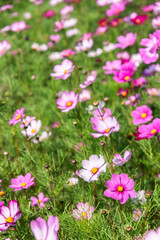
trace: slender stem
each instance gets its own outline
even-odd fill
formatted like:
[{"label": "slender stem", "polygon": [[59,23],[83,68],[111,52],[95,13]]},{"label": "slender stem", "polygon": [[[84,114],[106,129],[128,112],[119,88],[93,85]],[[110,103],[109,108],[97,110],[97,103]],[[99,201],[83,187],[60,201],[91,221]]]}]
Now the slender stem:
[{"label": "slender stem", "polygon": [[113,174],[113,169],[108,155],[108,149],[107,138],[105,138],[106,146],[106,155],[108,162],[111,173]]},{"label": "slender stem", "polygon": [[112,147],[113,154],[115,154],[114,146],[113,141],[112,134],[110,134],[111,143]]}]

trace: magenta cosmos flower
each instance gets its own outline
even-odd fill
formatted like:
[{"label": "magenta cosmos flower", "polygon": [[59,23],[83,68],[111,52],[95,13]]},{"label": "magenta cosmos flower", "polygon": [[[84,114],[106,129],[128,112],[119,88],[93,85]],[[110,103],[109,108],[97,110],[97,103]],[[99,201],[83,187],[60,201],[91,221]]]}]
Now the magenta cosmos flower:
[{"label": "magenta cosmos flower", "polygon": [[160,225],[156,231],[152,230],[150,230],[145,234],[145,238],[143,239],[148,240],[159,240],[160,238]]},{"label": "magenta cosmos flower", "polygon": [[92,125],[93,130],[99,132],[97,133],[91,133],[91,134],[94,138],[98,138],[102,136],[106,136],[107,137],[113,132],[118,132],[120,128],[120,126],[115,117],[107,117],[107,118],[103,120],[99,120]]},{"label": "magenta cosmos flower", "polygon": [[22,109],[18,109],[15,111],[15,115],[13,115],[13,119],[12,119],[7,123],[11,124],[9,125],[12,126],[18,123],[19,122],[21,122],[23,117],[24,117],[24,112],[25,108],[20,108]]},{"label": "magenta cosmos flower", "polygon": [[84,180],[84,181],[88,182],[88,183],[93,181],[97,181],[99,176],[100,176],[102,172],[106,172],[107,163],[105,163],[105,161],[102,155],[99,155],[99,157],[96,155],[91,155],[89,158],[89,160],[83,160],[82,163],[82,167],[85,169],[81,169],[79,172],[79,177],[83,178]]},{"label": "magenta cosmos flower", "polygon": [[118,83],[120,83],[118,84],[122,83],[126,82],[131,81],[133,75],[136,70],[135,68],[135,64],[133,62],[129,61],[129,62],[122,64],[120,70],[114,70],[114,75],[113,79]]},{"label": "magenta cosmos flower", "polygon": [[30,197],[32,198],[30,198],[32,202],[31,206],[39,205],[40,208],[46,207],[45,206],[44,202],[45,203],[49,201],[49,198],[48,197],[44,197],[44,194],[43,193],[39,193],[38,196],[38,198],[37,198],[33,196]]},{"label": "magenta cosmos flower", "polygon": [[131,114],[134,119],[133,120],[133,124],[136,125],[143,124],[148,122],[152,120],[153,116],[152,115],[152,110],[145,105],[138,107],[133,111],[132,110],[132,114]]},{"label": "magenta cosmos flower", "polygon": [[149,64],[153,62],[156,62],[159,57],[159,55],[157,51],[159,50],[160,42],[160,30],[158,30],[152,34],[149,34],[149,39],[146,38],[141,40],[140,44],[143,46],[147,47],[145,48],[140,48],[139,50],[141,57],[144,62],[144,63]]},{"label": "magenta cosmos flower", "polygon": [[66,91],[64,92],[63,92],[61,97],[57,99],[56,104],[59,106],[57,107],[63,111],[61,112],[66,112],[70,111],[70,110],[75,108],[78,102],[78,94],[74,94],[76,93],[73,91],[70,92]]},{"label": "magenta cosmos flower", "polygon": [[111,180],[106,181],[106,185],[108,189],[104,191],[104,195],[107,197],[110,197],[114,199],[119,200],[121,204],[124,204],[129,198],[134,198],[136,195],[136,193],[134,189],[133,191],[134,183],[133,179],[129,179],[127,175],[124,173],[119,174],[121,175],[115,174],[113,174],[111,178]]},{"label": "magenta cosmos flower", "polygon": [[124,153],[124,157],[123,157],[119,154],[115,154],[113,160],[112,158],[112,162],[114,163],[114,166],[119,166],[123,165],[131,158],[132,154],[132,152],[130,151],[125,151]]},{"label": "magenta cosmos flower", "polygon": [[61,77],[64,81],[65,80],[70,76],[72,71],[73,71],[74,67],[73,63],[70,60],[66,59],[62,61],[61,65],[56,65],[54,68],[54,72],[56,73],[53,73],[49,74],[53,77],[55,77],[55,80],[61,79]]},{"label": "magenta cosmos flower", "polygon": [[145,138],[151,138],[156,134],[160,132],[160,119],[158,118],[157,118],[153,120],[153,122],[147,125],[142,125],[139,127],[138,128],[138,138],[142,139]]},{"label": "magenta cosmos flower", "polygon": [[50,215],[48,219],[47,224],[46,222],[43,218],[39,217],[35,220],[31,221],[30,226],[36,240],[41,240],[39,239],[48,240],[58,240],[57,231],[58,233],[59,227],[59,221],[58,217],[51,215]]},{"label": "magenta cosmos flower", "polygon": [[2,40],[4,41],[0,42],[0,57],[6,53],[6,51],[10,49],[11,45],[11,44],[6,41],[6,40]]},{"label": "magenta cosmos flower", "polygon": [[94,207],[92,205],[91,208],[87,202],[84,204],[81,202],[77,204],[77,208],[79,209],[73,209],[73,213],[72,216],[78,220],[89,219],[87,220],[91,219],[93,211],[94,211]]},{"label": "magenta cosmos flower", "polygon": [[34,185],[34,177],[31,178],[31,174],[29,173],[28,173],[24,176],[20,175],[16,178],[13,178],[11,181],[12,185],[8,186],[11,188],[14,188],[14,191],[18,191],[22,189],[27,189],[32,186]]},{"label": "magenta cosmos flower", "polygon": [[123,36],[123,35],[118,37],[117,39],[119,43],[116,44],[116,47],[119,48],[124,49],[130,46],[131,46],[135,43],[137,38],[137,34],[135,32],[135,34],[131,32],[127,34],[125,35],[127,36]]},{"label": "magenta cosmos flower", "polygon": [[10,225],[11,226],[15,226],[16,224],[16,222],[22,215],[21,211],[19,211],[19,204],[18,202],[14,200],[10,200],[8,203],[8,207],[4,206],[1,207],[0,218],[0,231],[4,231],[8,229]]}]

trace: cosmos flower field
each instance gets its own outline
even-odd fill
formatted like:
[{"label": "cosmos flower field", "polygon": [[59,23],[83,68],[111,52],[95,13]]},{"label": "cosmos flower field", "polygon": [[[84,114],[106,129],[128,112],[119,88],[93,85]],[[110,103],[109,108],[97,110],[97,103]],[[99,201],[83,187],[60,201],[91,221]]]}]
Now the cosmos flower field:
[{"label": "cosmos flower field", "polygon": [[160,240],[160,63],[159,59],[160,49],[160,1],[149,0],[26,0],[0,1],[0,153],[0,239],[5,240],[123,240]]}]

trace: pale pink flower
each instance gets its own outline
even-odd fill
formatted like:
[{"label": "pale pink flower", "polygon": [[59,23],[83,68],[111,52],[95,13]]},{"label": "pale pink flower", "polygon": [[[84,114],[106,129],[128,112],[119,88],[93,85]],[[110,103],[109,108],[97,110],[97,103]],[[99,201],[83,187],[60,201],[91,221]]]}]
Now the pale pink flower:
[{"label": "pale pink flower", "polygon": [[61,97],[57,99],[56,104],[57,104],[59,109],[61,109],[62,112],[66,112],[70,111],[70,110],[75,108],[78,102],[78,94],[74,94],[76,93],[73,91],[70,92],[66,91],[64,92],[63,92]]},{"label": "pale pink flower", "polygon": [[6,52],[6,51],[10,49],[11,45],[10,42],[9,44],[6,40],[2,40],[4,41],[0,42],[0,57],[3,56]]},{"label": "pale pink flower", "polygon": [[125,164],[131,157],[132,156],[132,152],[130,151],[125,151],[124,153],[124,157],[123,157],[119,154],[115,154],[113,160],[112,158],[112,162],[114,163],[114,166],[121,166]]},{"label": "pale pink flower", "polygon": [[73,209],[73,213],[72,216],[78,220],[82,220],[86,219],[90,220],[92,216],[93,210],[94,212],[94,208],[92,205],[91,208],[87,202],[84,204],[81,202],[77,204],[77,208],[79,209]]},{"label": "pale pink flower", "polygon": [[40,208],[46,207],[45,206],[44,202],[45,203],[49,201],[49,198],[48,197],[44,197],[44,194],[43,193],[39,193],[38,196],[38,198],[37,198],[33,196],[30,197],[32,198],[30,198],[32,202],[31,206],[39,205]]},{"label": "pale pink flower", "polygon": [[160,227],[158,227],[156,231],[152,230],[149,230],[145,235],[145,236],[144,240],[159,240],[160,238]]},{"label": "pale pink flower", "polygon": [[56,35],[50,35],[50,40],[56,43],[59,43],[61,36],[58,34],[54,34]]},{"label": "pale pink flower", "polygon": [[75,26],[77,22],[77,19],[75,18],[71,18],[71,19],[64,21],[63,29],[64,28],[69,28]]},{"label": "pale pink flower", "polygon": [[124,12],[125,6],[126,5],[122,2],[117,2],[119,3],[113,4],[110,5],[110,9],[106,10],[106,15],[109,17],[115,15],[119,15],[123,10]]},{"label": "pale pink flower", "polygon": [[82,90],[81,94],[80,92],[79,95],[79,102],[81,102],[88,101],[91,97],[91,95],[90,90],[84,90],[86,89]]},{"label": "pale pink flower", "polygon": [[97,71],[94,75],[93,72],[92,74],[93,70],[90,75],[88,75],[86,79],[83,81],[85,82],[79,85],[81,89],[82,88],[83,89],[90,85],[94,83],[97,77]]},{"label": "pale pink flower", "polygon": [[106,71],[103,73],[108,74],[113,74],[114,72],[114,70],[120,70],[121,66],[121,60],[114,60],[113,62],[109,61],[106,61],[105,65],[106,63],[106,65],[101,68],[104,70]]},{"label": "pale pink flower", "polygon": [[117,38],[117,39],[119,43],[116,44],[116,47],[119,48],[124,49],[130,46],[131,46],[136,42],[137,38],[137,34],[135,33],[129,32],[131,33],[126,34],[126,36],[124,36],[122,35]]},{"label": "pale pink flower", "polygon": [[25,22],[23,21],[19,21],[21,22],[16,22],[11,24],[10,29],[11,31],[15,32],[19,32],[27,28],[27,26]]},{"label": "pale pink flower", "polygon": [[55,77],[55,80],[61,79],[61,77],[64,81],[65,80],[70,76],[72,71],[73,71],[74,67],[75,67],[71,61],[67,59],[66,59],[62,61],[61,65],[55,65],[53,71],[54,69],[54,73],[51,73],[50,76]]},{"label": "pale pink flower", "polygon": [[146,89],[146,91],[149,95],[154,96],[160,96],[160,89],[154,88],[149,88],[151,89]]},{"label": "pale pink flower", "polygon": [[60,21],[56,21],[54,27],[55,25],[55,29],[54,32],[57,32],[63,29],[64,27],[64,23],[63,19],[60,23]]},{"label": "pale pink flower", "polygon": [[74,7],[71,5],[66,5],[65,7],[60,10],[60,14],[63,16],[68,14],[74,10]]},{"label": "pale pink flower", "polygon": [[151,23],[153,28],[156,29],[160,28],[160,16],[156,17],[158,18],[153,18]]},{"label": "pale pink flower", "polygon": [[33,117],[27,116],[26,117],[22,119],[22,125],[21,123],[20,128],[23,128],[28,126],[32,120],[33,120],[37,117]]}]

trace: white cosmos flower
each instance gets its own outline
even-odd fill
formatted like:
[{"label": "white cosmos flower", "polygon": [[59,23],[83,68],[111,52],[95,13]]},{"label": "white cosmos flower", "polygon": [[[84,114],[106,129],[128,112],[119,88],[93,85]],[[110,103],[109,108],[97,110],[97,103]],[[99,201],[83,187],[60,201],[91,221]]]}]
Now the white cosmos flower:
[{"label": "white cosmos flower", "polygon": [[28,126],[26,130],[21,131],[24,136],[28,136],[30,138],[34,137],[39,131],[41,127],[41,120],[35,121],[37,120],[32,120]]},{"label": "white cosmos flower", "polygon": [[89,183],[90,182],[99,180],[98,179],[98,178],[102,172],[106,172],[106,168],[108,163],[105,163],[105,161],[102,155],[99,155],[99,157],[96,155],[91,155],[89,158],[89,160],[83,160],[82,163],[83,170],[82,168],[79,172],[79,177],[83,178],[84,180],[85,181]]}]

